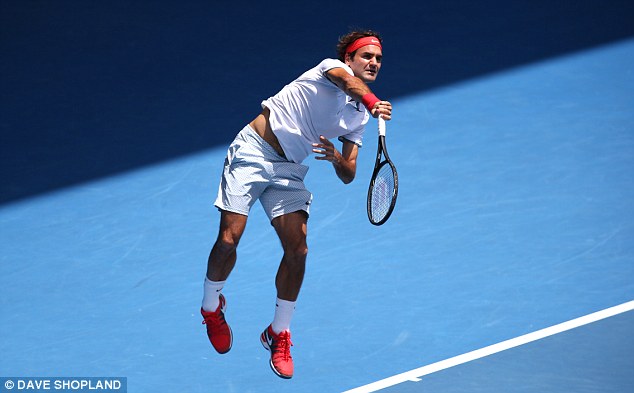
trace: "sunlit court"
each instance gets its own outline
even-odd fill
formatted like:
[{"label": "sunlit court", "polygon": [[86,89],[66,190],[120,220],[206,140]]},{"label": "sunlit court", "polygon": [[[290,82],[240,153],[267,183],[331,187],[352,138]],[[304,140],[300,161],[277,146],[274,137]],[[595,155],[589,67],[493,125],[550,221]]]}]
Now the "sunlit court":
[{"label": "sunlit court", "polygon": [[[211,7],[203,2],[155,6],[79,5],[63,2],[57,7],[31,2],[1,5],[2,72],[2,201],[0,211],[0,392],[9,391],[7,381],[22,378],[125,378],[128,392],[420,392],[628,392],[634,384],[634,27],[627,23],[634,10],[628,3],[580,2],[577,8],[548,9],[545,3],[507,5],[489,0],[478,7],[466,2],[394,6],[381,17],[370,9],[333,11],[301,4],[296,10],[253,5],[260,15],[285,17],[266,29],[233,5]],[[393,119],[386,124],[386,145],[398,172],[398,198],[393,213],[382,226],[369,223],[366,196],[377,148],[377,120],[369,119],[353,183],[342,185],[329,164],[309,157],[306,186],[314,195],[308,222],[307,272],[292,323],[295,375],[288,381],[273,375],[258,336],[272,317],[275,295],[274,278],[282,253],[275,231],[258,203],[252,210],[238,250],[238,261],[224,289],[234,348],[222,356],[210,346],[199,311],[207,257],[218,230],[219,214],[213,205],[229,142],[260,109],[259,102],[331,53],[338,35],[358,24],[371,25],[385,36],[383,70],[372,88],[393,102]],[[306,37],[308,47],[298,46],[293,34]],[[497,6],[503,22],[486,11]],[[272,40],[265,54],[258,40]],[[215,32],[234,33],[223,41]],[[536,33],[535,20],[545,23]]]}]

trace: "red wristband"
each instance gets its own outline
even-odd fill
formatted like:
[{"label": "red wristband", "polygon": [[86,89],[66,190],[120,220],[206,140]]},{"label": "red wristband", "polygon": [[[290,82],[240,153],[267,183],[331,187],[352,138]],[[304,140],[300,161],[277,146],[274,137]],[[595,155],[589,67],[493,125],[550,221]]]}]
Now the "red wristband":
[{"label": "red wristband", "polygon": [[382,101],[376,97],[373,93],[366,93],[362,98],[362,103],[367,109],[367,110],[371,112],[377,102],[378,102]]}]

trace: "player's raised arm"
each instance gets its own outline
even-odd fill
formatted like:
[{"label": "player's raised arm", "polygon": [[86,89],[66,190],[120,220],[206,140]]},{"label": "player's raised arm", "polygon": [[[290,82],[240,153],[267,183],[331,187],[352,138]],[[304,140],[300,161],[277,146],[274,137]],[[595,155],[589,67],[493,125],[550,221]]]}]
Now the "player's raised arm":
[{"label": "player's raised arm", "polygon": [[382,114],[385,120],[390,120],[392,107],[391,103],[387,101],[382,101],[376,97],[367,84],[361,79],[348,73],[344,68],[333,68],[327,72],[327,77],[349,96],[356,101],[364,104],[373,117],[378,117],[379,114]]}]

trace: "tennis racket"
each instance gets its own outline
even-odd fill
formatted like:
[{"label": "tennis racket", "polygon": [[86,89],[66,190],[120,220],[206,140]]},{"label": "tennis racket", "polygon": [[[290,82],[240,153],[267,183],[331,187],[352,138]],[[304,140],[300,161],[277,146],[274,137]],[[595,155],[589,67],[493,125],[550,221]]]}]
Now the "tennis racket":
[{"label": "tennis racket", "polygon": [[387,152],[385,138],[386,128],[385,121],[380,115],[378,118],[378,147],[376,160],[368,191],[367,200],[367,213],[370,222],[375,225],[381,225],[387,221],[394,209],[398,193],[398,177],[396,169]]}]

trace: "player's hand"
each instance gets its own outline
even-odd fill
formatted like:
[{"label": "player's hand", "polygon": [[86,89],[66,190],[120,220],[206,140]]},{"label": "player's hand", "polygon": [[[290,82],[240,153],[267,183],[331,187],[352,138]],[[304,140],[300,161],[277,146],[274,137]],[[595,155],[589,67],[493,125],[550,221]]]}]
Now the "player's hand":
[{"label": "player's hand", "polygon": [[391,120],[392,106],[392,104],[388,101],[380,101],[376,103],[375,104],[371,113],[374,118],[378,118],[380,114],[383,118],[385,120]]},{"label": "player's hand", "polygon": [[313,148],[312,151],[317,154],[321,154],[320,156],[316,156],[315,159],[320,160],[324,160],[329,161],[336,164],[339,160],[338,156],[340,156],[340,154],[332,143],[328,139],[323,136],[320,136],[320,143],[312,143]]}]

